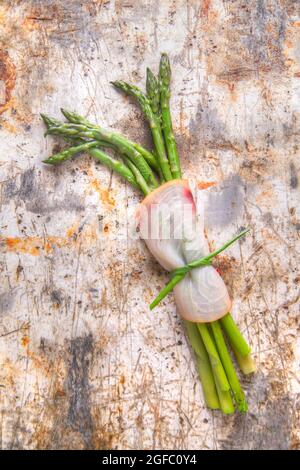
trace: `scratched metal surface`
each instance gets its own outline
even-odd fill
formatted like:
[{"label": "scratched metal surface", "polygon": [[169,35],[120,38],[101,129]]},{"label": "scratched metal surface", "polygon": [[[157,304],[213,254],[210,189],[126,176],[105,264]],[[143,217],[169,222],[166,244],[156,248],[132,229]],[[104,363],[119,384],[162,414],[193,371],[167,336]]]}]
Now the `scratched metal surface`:
[{"label": "scratched metal surface", "polygon": [[[4,1],[0,4],[1,222],[0,350],[1,448],[47,449],[74,448],[162,449],[299,448],[299,403],[298,286],[297,231],[300,227],[298,181],[299,170],[300,20],[299,2],[291,0],[115,1],[80,0]],[[233,313],[252,346],[259,370],[254,377],[242,380],[251,406],[248,416],[222,417],[205,409],[195,368],[171,295],[154,314],[147,306],[167,278],[140,242],[121,237],[139,199],[138,194],[85,155],[54,169],[43,166],[41,160],[57,148],[57,139],[44,139],[39,112],[58,115],[61,106],[81,112],[140,141],[149,143],[149,134],[136,107],[113,90],[108,81],[121,77],[143,85],[146,65],[156,69],[161,51],[169,52],[173,66],[172,109],[184,173],[196,183],[198,200],[207,200],[207,232],[213,247],[228,239],[240,227],[250,225],[253,230],[246,240],[221,256],[217,261],[234,299]]]}]

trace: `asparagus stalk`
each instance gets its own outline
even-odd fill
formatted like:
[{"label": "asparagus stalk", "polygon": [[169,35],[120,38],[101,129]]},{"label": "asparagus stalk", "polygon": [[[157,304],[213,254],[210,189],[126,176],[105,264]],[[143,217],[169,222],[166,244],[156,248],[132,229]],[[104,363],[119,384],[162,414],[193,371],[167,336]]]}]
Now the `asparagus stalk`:
[{"label": "asparagus stalk", "polygon": [[57,120],[57,119],[43,113],[40,114],[40,115],[44,122],[47,128],[47,130],[46,135],[47,133],[49,128],[51,127],[60,126],[62,123],[62,121]]},{"label": "asparagus stalk", "polygon": [[69,136],[75,138],[82,138],[86,139],[97,140],[102,143],[104,141],[114,145],[115,148],[121,153],[126,155],[139,170],[150,189],[154,189],[158,187],[158,182],[153,172],[148,164],[140,153],[125,139],[120,138],[117,134],[108,131],[99,127],[96,128],[98,129],[90,128],[83,124],[78,124],[62,123],[62,124],[54,126],[48,128],[48,134],[52,134],[65,136]]},{"label": "asparagus stalk", "polygon": [[[137,143],[125,138],[125,137],[120,134],[114,133],[121,139],[126,141],[132,145],[144,158],[150,166],[158,172],[159,170],[159,166],[155,156],[149,151]],[[91,123],[85,118],[77,113],[68,111],[62,107],[61,110],[62,114],[72,123],[77,124],[83,124],[89,128],[101,130],[100,127]]]},{"label": "asparagus stalk", "polygon": [[161,114],[162,128],[166,145],[170,167],[172,174],[174,178],[181,178],[182,175],[181,172],[179,156],[173,131],[172,124],[170,109],[170,88],[171,70],[169,60],[167,54],[162,54],[160,62],[159,74],[160,86],[160,96]]},{"label": "asparagus stalk", "polygon": [[165,149],[163,137],[158,116],[153,113],[149,100],[142,91],[138,88],[123,81],[116,81],[112,83],[115,87],[136,98],[138,101],[149,123],[152,134],[157,156],[161,170],[166,181],[172,180],[172,175],[169,164]]},{"label": "asparagus stalk", "polygon": [[228,351],[222,332],[220,324],[218,321],[210,322],[210,325],[216,346],[222,362],[227,377],[231,387],[232,392],[236,402],[239,411],[244,412],[248,410],[246,399],[237,376]]},{"label": "asparagus stalk", "polygon": [[160,94],[159,83],[157,79],[150,69],[148,67],[147,70],[146,87],[147,97],[150,103],[151,108],[154,114],[160,119]]},{"label": "asparagus stalk", "polygon": [[[222,390],[218,382],[216,374],[214,369],[213,373],[217,391],[221,409],[223,413],[228,415],[234,413],[234,410],[235,411],[231,393],[231,390]],[[217,348],[215,340],[211,330],[210,323],[207,323],[207,330],[213,344],[214,344],[215,348]]]},{"label": "asparagus stalk", "polygon": [[255,372],[256,370],[256,366],[254,361],[250,353],[246,356],[241,356],[240,354],[233,345],[232,343],[231,345],[232,349],[235,355],[236,359],[243,374],[248,375]]},{"label": "asparagus stalk", "polygon": [[251,351],[250,347],[248,345],[239,330],[230,313],[228,313],[220,319],[223,328],[230,342],[239,353],[242,357],[246,357]]},{"label": "asparagus stalk", "polygon": [[214,372],[214,377],[217,391],[220,404],[220,407],[223,413],[228,415],[234,413],[234,405],[232,399],[231,394],[229,390],[225,391],[221,389],[218,381]]},{"label": "asparagus stalk", "polygon": [[[150,69],[148,67],[147,69],[147,76],[146,85],[147,97],[149,100],[151,108],[153,112],[157,117],[159,124],[161,124],[160,103],[160,92],[159,83],[157,79]],[[159,175],[162,182],[166,181],[162,172],[161,168],[159,168]]]},{"label": "asparagus stalk", "polygon": [[49,164],[56,165],[62,162],[76,154],[87,151],[97,160],[101,162],[103,165],[119,174],[133,186],[142,190],[144,194],[148,194],[150,190],[149,189],[146,184],[145,181],[137,180],[133,172],[121,162],[113,158],[99,149],[95,148],[99,145],[99,142],[87,142],[83,144],[71,147],[61,152],[54,155],[43,161],[44,163]]},{"label": "asparagus stalk", "polygon": [[82,152],[86,152],[95,147],[99,146],[99,142],[97,141],[92,141],[90,142],[85,142],[76,146],[72,147],[70,147],[64,150],[49,157],[45,160],[43,160],[43,164],[44,163],[55,165],[60,163],[68,159],[77,154]]},{"label": "asparagus stalk", "polygon": [[124,161],[127,165],[128,167],[131,171],[135,178],[135,179],[143,193],[145,195],[149,194],[151,191],[144,178],[139,170],[126,155],[122,155]]},{"label": "asparagus stalk", "polygon": [[196,358],[198,371],[203,391],[205,401],[207,406],[212,409],[219,409],[220,405],[213,374],[212,369],[207,352],[204,345],[200,335],[196,324],[188,321],[184,321],[184,323],[189,341],[194,351]]},{"label": "asparagus stalk", "polygon": [[142,155],[151,168],[152,168],[158,173],[160,173],[160,167],[155,156],[149,151],[137,143],[131,141],[127,141],[130,142],[135,149]]},{"label": "asparagus stalk", "polygon": [[[124,165],[119,161],[113,158],[109,155],[94,147],[100,146],[109,147],[116,150],[115,146],[109,142],[93,141],[87,142],[79,138],[72,138],[64,136],[65,140],[69,140],[72,142],[77,143],[77,147],[72,147],[48,158],[44,163],[57,164],[71,157],[77,153],[88,150],[91,155],[107,167],[124,177],[132,186],[140,189],[143,193],[145,195],[149,194],[150,190],[145,180],[139,171],[131,161],[127,157],[123,155],[123,159],[126,162],[127,166]],[[54,123],[56,126],[61,124],[60,122],[52,118],[46,116],[42,116],[46,125],[51,127]]]},{"label": "asparagus stalk", "polygon": [[228,381],[222,364],[217,350],[208,330],[207,324],[203,323],[197,323],[197,326],[204,344],[209,357],[212,368],[215,376],[216,382],[222,391],[230,391],[230,386]]}]

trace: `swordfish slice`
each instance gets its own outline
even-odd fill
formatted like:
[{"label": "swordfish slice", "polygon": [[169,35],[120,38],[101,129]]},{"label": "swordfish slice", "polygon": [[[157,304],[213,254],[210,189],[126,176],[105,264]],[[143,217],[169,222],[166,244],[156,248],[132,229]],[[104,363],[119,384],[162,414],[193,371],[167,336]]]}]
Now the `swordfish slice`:
[{"label": "swordfish slice", "polygon": [[[140,205],[137,213],[140,235],[155,258],[166,270],[170,271],[209,254],[209,248],[203,229],[198,222],[195,202],[187,181],[183,180],[173,180],[164,184],[146,197]],[[231,303],[227,289],[219,273],[211,266],[204,266],[191,270],[173,290],[176,304],[180,314],[184,319],[194,322],[211,322],[220,318],[230,311]]]}]

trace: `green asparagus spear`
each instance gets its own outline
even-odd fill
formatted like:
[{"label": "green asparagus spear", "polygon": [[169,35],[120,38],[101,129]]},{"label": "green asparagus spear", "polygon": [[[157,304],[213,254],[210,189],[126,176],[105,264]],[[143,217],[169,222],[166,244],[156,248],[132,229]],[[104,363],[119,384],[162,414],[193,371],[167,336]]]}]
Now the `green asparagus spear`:
[{"label": "green asparagus spear", "polygon": [[66,160],[79,153],[88,151],[89,150],[98,146],[99,146],[99,142],[97,141],[91,141],[89,142],[85,142],[79,145],[72,147],[70,147],[62,151],[51,156],[45,160],[43,160],[43,164],[44,163],[55,165],[60,163]]},{"label": "green asparagus spear", "polygon": [[139,170],[150,189],[154,189],[158,187],[158,183],[157,180],[148,164],[140,153],[125,139],[120,138],[117,134],[108,131],[99,127],[96,129],[88,127],[82,124],[77,124],[63,123],[59,126],[48,127],[48,134],[52,134],[66,136],[70,136],[76,138],[81,138],[108,142],[114,145],[119,152],[126,155]]},{"label": "green asparagus spear", "polygon": [[141,179],[137,180],[133,172],[119,161],[113,158],[99,149],[98,148],[94,148],[90,150],[91,155],[97,160],[126,179],[131,185],[135,187],[139,187],[146,196],[150,191],[144,179],[141,185]]},{"label": "green asparagus spear", "polygon": [[151,168],[153,168],[158,174],[160,170],[160,167],[155,156],[149,151],[137,143],[129,140],[128,141],[144,158]]},{"label": "green asparagus spear", "polygon": [[[231,414],[235,411],[230,388],[229,390],[222,390],[215,369],[213,369],[213,373],[216,387],[221,409],[223,413],[227,414]],[[208,337],[209,337],[211,342],[214,346],[214,347],[217,351],[217,346],[215,340],[211,330],[210,323],[205,324],[205,325]]]},{"label": "green asparagus spear", "polygon": [[153,113],[160,118],[160,92],[159,83],[157,79],[150,69],[148,67],[147,69],[147,73],[146,86],[147,96],[149,100]]},{"label": "green asparagus spear", "polygon": [[119,161],[113,158],[96,147],[100,144],[96,140],[91,142],[86,142],[82,144],[69,148],[61,152],[54,155],[43,161],[45,163],[55,165],[60,163],[71,157],[75,154],[87,151],[97,160],[110,169],[114,171],[120,175],[124,178],[133,186],[142,190],[144,194],[148,194],[149,190],[145,184],[140,185],[140,181],[137,181],[132,171]]},{"label": "green asparagus spear", "polygon": [[251,351],[250,347],[246,342],[238,328],[231,315],[228,313],[220,319],[223,328],[231,344],[232,344],[242,357],[246,357]]},{"label": "green asparagus spear", "polygon": [[248,375],[254,373],[256,370],[256,366],[251,354],[250,352],[247,356],[241,356],[229,339],[230,344],[235,355],[236,359],[243,374]]},{"label": "green asparagus spear", "polygon": [[149,123],[152,134],[158,160],[164,177],[166,181],[172,180],[172,175],[169,164],[165,149],[164,142],[160,126],[159,118],[154,114],[150,105],[149,99],[138,88],[134,86],[122,81],[116,81],[112,83],[115,87],[125,92],[125,93],[135,97],[138,101]]},{"label": "green asparagus spear", "polygon": [[[121,139],[125,140],[133,146],[144,158],[151,167],[158,172],[159,170],[159,166],[155,156],[149,151],[137,143],[130,140],[124,137],[123,135],[115,133]],[[91,123],[85,118],[77,113],[68,111],[62,107],[61,109],[62,114],[72,123],[77,124],[82,124],[86,125],[86,127],[100,130],[99,125],[95,125]]]},{"label": "green asparagus spear", "polygon": [[221,389],[218,381],[216,377],[215,372],[214,374],[215,382],[221,409],[223,413],[228,415],[233,414],[235,410],[234,407],[230,390],[225,391]]},{"label": "green asparagus spear", "polygon": [[47,128],[47,130],[51,127],[60,126],[62,123],[62,121],[60,121],[50,116],[46,115],[42,113],[40,115],[42,118]]},{"label": "green asparagus spear", "polygon": [[217,349],[232,391],[235,400],[239,411],[243,412],[247,412],[248,407],[244,393],[242,389],[236,373],[229,353],[223,336],[221,327],[219,322],[215,321],[210,323],[211,330],[214,338]]},{"label": "green asparagus spear", "polygon": [[175,139],[173,131],[172,124],[170,109],[170,88],[171,70],[169,60],[167,54],[162,54],[160,62],[159,74],[160,86],[160,94],[161,116],[162,128],[167,150],[170,166],[171,171],[174,178],[181,178],[181,173],[180,162]]},{"label": "green asparagus spear", "polygon": [[126,155],[123,154],[122,157],[127,166],[131,171],[135,178],[135,179],[143,193],[145,195],[149,194],[151,191],[145,180],[139,170]]},{"label": "green asparagus spear", "polygon": [[184,323],[189,341],[194,351],[196,358],[200,379],[202,386],[205,401],[208,407],[212,409],[219,409],[220,405],[218,397],[213,374],[212,369],[206,349],[200,335],[196,324],[188,321],[184,321]]},{"label": "green asparagus spear", "polygon": [[[54,164],[69,158],[76,153],[89,149],[89,153],[95,158],[106,166],[118,173],[122,176],[135,187],[139,187],[145,196],[151,191],[142,175],[136,166],[124,155],[122,156],[125,161],[127,166],[122,165],[119,161],[114,159],[96,148],[89,148],[94,146],[92,142],[96,143],[95,147],[99,146],[108,147],[117,150],[114,144],[110,142],[98,140],[99,141],[91,141],[87,142],[80,138],[77,138],[73,136],[63,135],[66,140],[77,144],[77,147],[72,148],[55,155],[44,161],[44,163],[50,163]],[[62,125],[62,122],[45,115],[41,115],[48,129],[52,127],[58,127]],[[78,115],[78,121],[76,118],[76,122],[88,122],[82,117]],[[85,147],[80,148],[81,145],[87,145],[86,149]],[[76,116],[74,112],[74,117]]]},{"label": "green asparagus spear", "polygon": [[202,339],[208,354],[214,375],[215,375],[216,382],[222,391],[230,391],[230,386],[228,381],[216,347],[211,337],[206,323],[197,323],[197,326]]}]

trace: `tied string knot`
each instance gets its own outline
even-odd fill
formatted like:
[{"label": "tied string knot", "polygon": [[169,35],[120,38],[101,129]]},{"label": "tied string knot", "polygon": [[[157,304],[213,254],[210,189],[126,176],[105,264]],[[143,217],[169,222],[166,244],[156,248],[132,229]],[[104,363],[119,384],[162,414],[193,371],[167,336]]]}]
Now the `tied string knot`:
[{"label": "tied string knot", "polygon": [[205,257],[198,260],[196,260],[197,264],[197,266],[194,266],[193,263],[189,263],[184,266],[177,268],[171,271],[169,274],[172,280],[175,276],[179,276],[184,277],[185,275],[196,267],[204,266],[208,266],[211,265],[211,260],[207,259],[207,257]]},{"label": "tied string knot", "polygon": [[247,234],[251,229],[247,228],[231,239],[218,249],[212,252],[208,255],[185,265],[185,266],[180,267],[173,270],[169,273],[171,278],[169,281],[150,305],[150,310],[154,309],[168,294],[185,276],[188,273],[193,269],[197,268],[201,266],[210,266],[213,258],[226,249],[235,242]]}]

